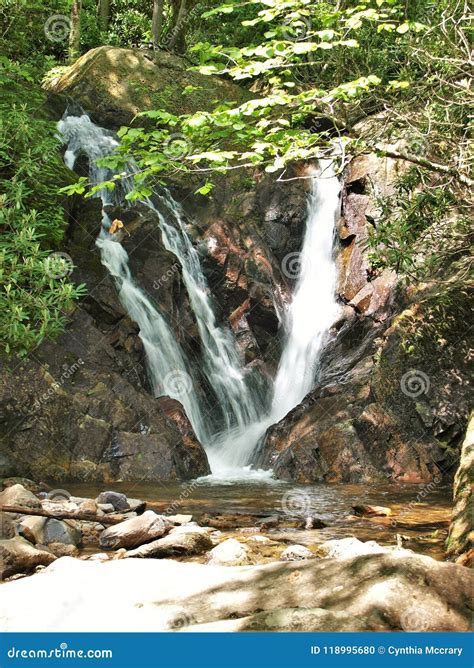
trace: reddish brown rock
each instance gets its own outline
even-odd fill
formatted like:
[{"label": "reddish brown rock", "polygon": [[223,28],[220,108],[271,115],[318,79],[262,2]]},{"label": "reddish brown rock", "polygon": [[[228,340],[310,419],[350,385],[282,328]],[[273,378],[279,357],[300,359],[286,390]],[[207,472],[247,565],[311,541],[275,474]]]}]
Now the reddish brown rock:
[{"label": "reddish brown rock", "polygon": [[397,281],[397,277],[395,271],[385,270],[381,275],[365,285],[349,302],[358,312],[364,315],[371,316],[379,320],[383,320],[387,318],[389,314],[387,307],[394,287]]}]

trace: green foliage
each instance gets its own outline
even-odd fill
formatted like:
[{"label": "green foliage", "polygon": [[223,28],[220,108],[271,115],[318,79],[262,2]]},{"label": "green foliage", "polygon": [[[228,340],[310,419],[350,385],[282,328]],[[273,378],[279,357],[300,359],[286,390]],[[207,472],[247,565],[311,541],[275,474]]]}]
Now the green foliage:
[{"label": "green foliage", "polygon": [[[12,77],[8,81],[0,80],[2,99],[0,107],[0,348],[7,353],[24,355],[48,336],[55,336],[63,330],[67,313],[72,307],[74,300],[83,293],[83,288],[74,285],[68,279],[71,268],[67,257],[52,254],[52,250],[63,238],[66,221],[57,184],[64,180],[64,169],[55,136],[54,125],[38,116],[38,109],[45,98],[24,81],[18,80],[18,68],[14,66],[11,70]],[[7,65],[3,60],[3,71],[6,78]]]},{"label": "green foliage", "polygon": [[0,52],[11,60],[18,63],[32,71],[38,70],[44,71],[55,62],[65,57],[67,49],[67,41],[51,41],[47,39],[45,32],[46,21],[53,15],[69,15],[70,8],[68,0],[0,0]]},{"label": "green foliage", "polygon": [[[424,29],[419,22],[408,20],[397,0],[372,0],[341,9],[329,3],[311,3],[306,0],[253,0],[249,2],[229,4],[214,8],[204,14],[208,19],[237,16],[237,23],[253,30],[246,37],[260,38],[261,42],[240,45],[198,43],[191,50],[202,63],[196,68],[203,74],[227,76],[259,86],[260,96],[235,107],[231,100],[222,102],[212,113],[203,112],[177,117],[164,117],[160,111],[141,114],[154,122],[154,127],[135,128],[122,132],[122,157],[133,155],[139,166],[139,173],[134,176],[138,186],[147,178],[156,178],[160,173],[178,170],[204,173],[260,165],[268,172],[282,173],[288,163],[316,158],[326,154],[334,155],[333,130],[346,128],[346,110],[365,97],[373,97],[373,91],[379,88],[399,94],[408,86],[405,80],[395,79],[397,72],[381,73],[354,68],[355,78],[348,78],[352,71],[340,67],[340,58],[360,47],[358,36],[365,31],[375,36],[383,43],[397,47]],[[296,74],[303,69],[310,72],[318,84],[302,82]],[[321,116],[330,118],[334,125],[326,130],[319,129],[315,121]],[[125,165],[126,159],[114,158],[106,164],[117,167]],[[350,134],[340,138],[340,145],[346,147],[351,141]],[[326,55],[330,52],[338,54],[333,61]]]},{"label": "green foliage", "polygon": [[[50,69],[66,61],[68,53],[69,22],[71,9],[71,0],[0,0],[0,52],[12,62],[19,64],[33,75],[41,77]],[[82,0],[81,23],[81,50],[86,51],[107,41],[100,30],[97,17],[97,0]],[[55,35],[54,25],[59,26],[60,32]]]},{"label": "green foliage", "polygon": [[111,4],[111,19],[106,42],[114,45],[127,47],[136,46],[148,41],[150,37],[152,2],[145,3],[141,0],[114,0]]},{"label": "green foliage", "polygon": [[458,272],[457,280],[464,282],[469,275],[469,263],[465,266],[459,264],[460,259],[466,261],[472,239],[469,206],[441,180],[424,170],[417,168],[412,168],[396,183],[394,195],[378,200],[379,214],[366,242],[372,267],[375,271],[387,268],[393,269],[413,280],[445,280],[447,274],[450,280]]}]

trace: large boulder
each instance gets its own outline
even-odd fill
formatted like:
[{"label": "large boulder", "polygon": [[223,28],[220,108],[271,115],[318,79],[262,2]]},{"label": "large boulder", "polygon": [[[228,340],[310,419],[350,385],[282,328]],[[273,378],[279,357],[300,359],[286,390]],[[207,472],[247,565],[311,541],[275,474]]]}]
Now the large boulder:
[{"label": "large boulder", "polygon": [[100,493],[96,500],[96,504],[108,504],[112,505],[113,509],[118,512],[126,511],[130,510],[130,506],[125,494],[113,491],[105,491]]},{"label": "large boulder", "polygon": [[0,493],[0,506],[14,506],[27,509],[41,508],[40,500],[31,492],[26,489],[20,484],[15,484],[8,487]]},{"label": "large boulder", "polygon": [[0,580],[7,578],[17,573],[27,573],[32,571],[39,565],[46,566],[52,563],[56,558],[53,554],[44,550],[38,549],[29,542],[20,536],[0,541]]},{"label": "large boulder", "polygon": [[164,558],[180,556],[190,556],[200,554],[209,550],[212,546],[212,541],[209,537],[207,532],[199,527],[192,526],[183,531],[184,527],[178,527],[170,532],[167,536],[153,541],[128,552],[126,557],[147,558]]},{"label": "large boulder", "polygon": [[52,543],[58,543],[66,545],[71,545],[76,547],[82,544],[82,535],[80,530],[71,522],[50,518],[29,516],[31,517],[24,517],[19,524],[19,533],[29,540],[32,538],[35,544],[48,545]]},{"label": "large boulder", "polygon": [[[237,621],[238,630],[289,630],[285,620],[295,614],[295,631],[427,631],[432,632],[467,631],[471,628],[473,572],[457,564],[439,562],[425,556],[393,552],[363,555],[345,559],[312,559],[292,563],[276,562],[260,566],[223,567],[155,559],[142,560],[130,559],[113,560],[103,563],[65,558],[59,560],[40,575],[3,585],[0,601],[0,628],[15,632],[47,632],[91,632],[100,628],[103,632],[164,631],[178,629],[207,630],[210,624],[220,624],[220,630],[237,630],[232,625]],[[271,623],[266,619],[271,613],[283,621]]]},{"label": "large boulder", "polygon": [[101,533],[99,542],[102,549],[109,550],[123,548],[133,548],[163,536],[172,525],[166,518],[155,513],[150,510],[137,517],[132,518],[114,526],[108,528]]},{"label": "large boulder", "polygon": [[149,51],[142,49],[127,49],[108,46],[101,46],[86,53],[58,77],[51,80],[46,86],[49,91],[68,95],[83,106],[86,111],[91,112],[94,120],[100,124],[112,128],[128,124],[139,111],[161,108],[173,113],[191,113],[216,106],[224,100],[231,100],[238,103],[249,97],[245,90],[228,81],[214,77],[208,77],[189,70],[189,64],[182,58],[164,51]]},{"label": "large boulder", "polygon": [[315,554],[305,547],[306,546],[296,544],[288,546],[280,555],[280,560],[285,561],[297,561],[311,559],[315,557]]}]

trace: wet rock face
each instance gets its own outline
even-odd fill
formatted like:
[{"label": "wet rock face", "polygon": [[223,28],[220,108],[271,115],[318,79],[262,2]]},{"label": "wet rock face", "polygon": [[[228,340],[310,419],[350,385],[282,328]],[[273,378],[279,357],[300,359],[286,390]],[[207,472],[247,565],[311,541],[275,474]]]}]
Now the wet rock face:
[{"label": "wet rock face", "polygon": [[[206,456],[189,426],[185,441],[172,416],[168,417],[141,383],[140,370],[133,366],[133,359],[114,337],[123,322],[119,316],[117,327],[95,321],[82,305],[73,315],[66,332],[55,342],[47,342],[35,351],[35,355],[20,363],[13,361],[6,365],[0,378],[0,453],[8,457],[16,473],[39,479],[108,481],[120,478],[131,480],[142,479],[153,480],[174,478],[187,479],[210,472]],[[166,466],[159,458],[166,454]]]},{"label": "wet rock face", "polygon": [[307,212],[308,182],[304,179],[279,183],[255,170],[242,176],[229,176],[224,180],[218,180],[212,201],[197,202],[188,197],[183,198],[184,204],[192,202],[193,209],[188,211],[193,218],[191,226],[201,254],[203,267],[215,302],[218,318],[229,321],[246,362],[262,361],[271,372],[276,371],[281,351],[280,321],[285,304],[289,301],[296,276],[292,262],[301,249]]}]

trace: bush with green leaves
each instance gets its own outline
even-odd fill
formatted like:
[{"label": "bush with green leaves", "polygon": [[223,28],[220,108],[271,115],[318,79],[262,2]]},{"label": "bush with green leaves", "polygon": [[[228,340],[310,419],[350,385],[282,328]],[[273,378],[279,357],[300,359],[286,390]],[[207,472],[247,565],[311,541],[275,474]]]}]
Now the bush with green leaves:
[{"label": "bush with green leaves", "polygon": [[5,73],[7,68],[3,61],[4,78],[0,80],[1,103],[0,109],[0,350],[9,354],[25,355],[47,337],[56,336],[62,331],[74,302],[84,291],[83,287],[75,285],[68,279],[72,266],[68,258],[55,251],[64,236],[66,221],[62,198],[58,187],[65,181],[66,173],[58,147],[54,123],[43,118],[40,110],[45,98],[18,74],[18,68],[12,67],[9,80]]}]

